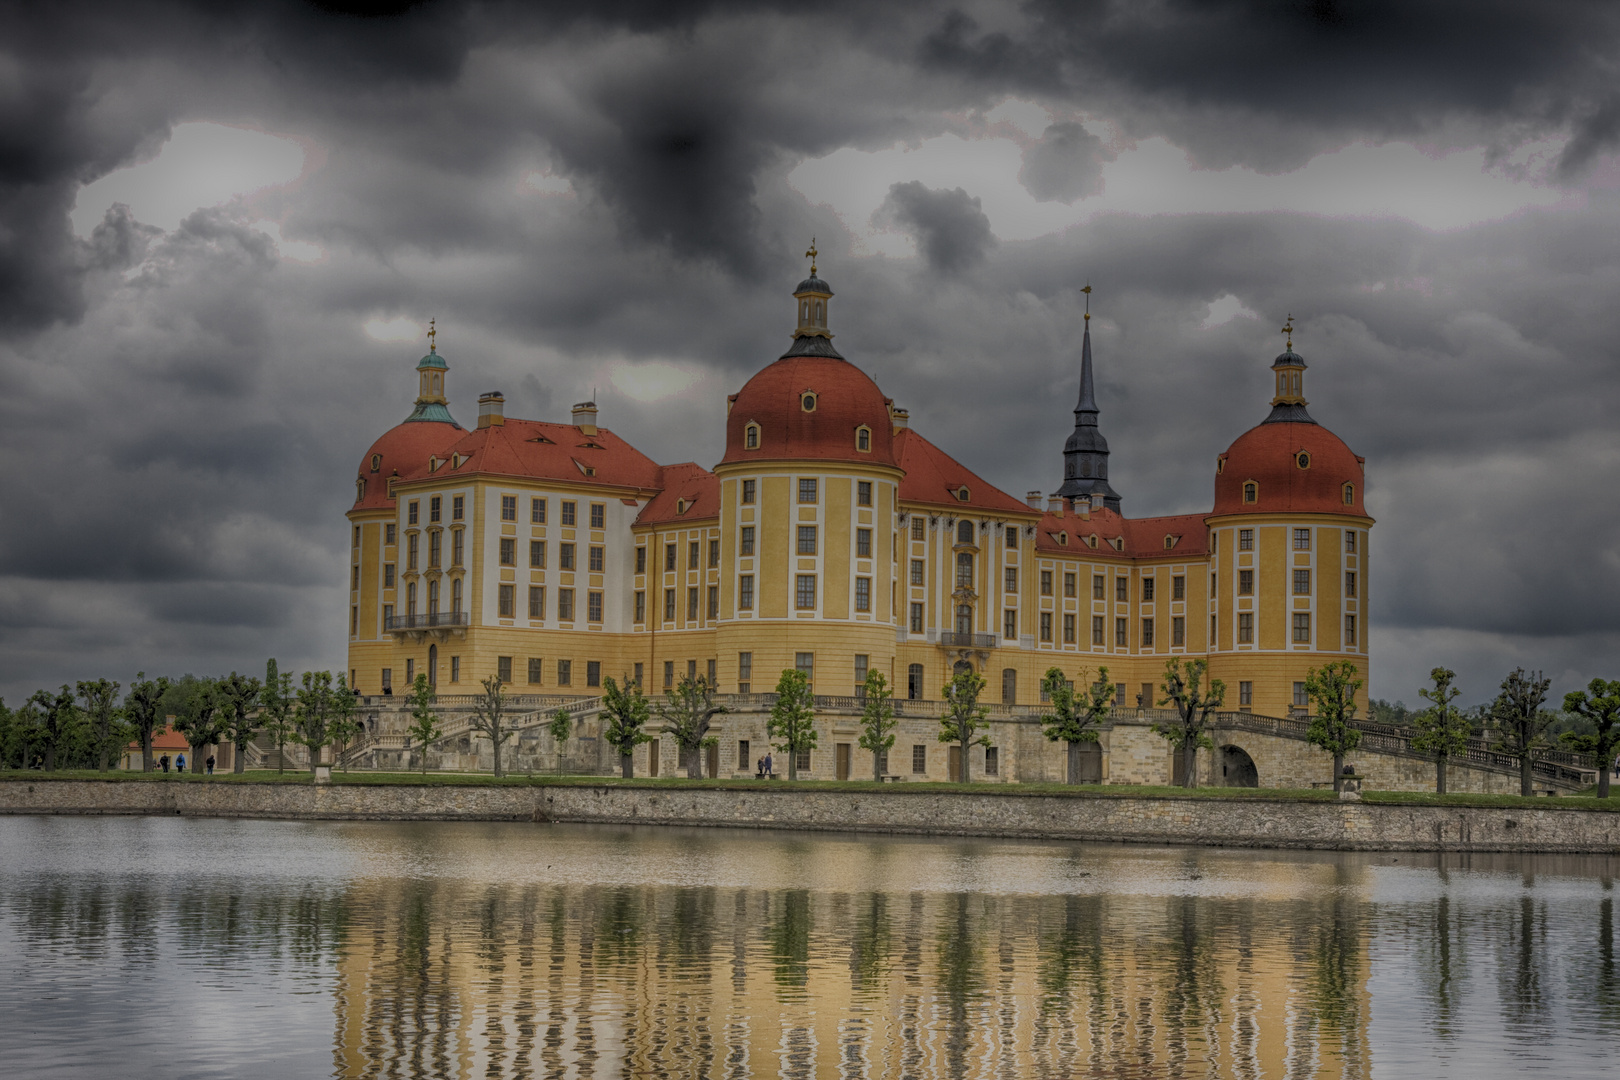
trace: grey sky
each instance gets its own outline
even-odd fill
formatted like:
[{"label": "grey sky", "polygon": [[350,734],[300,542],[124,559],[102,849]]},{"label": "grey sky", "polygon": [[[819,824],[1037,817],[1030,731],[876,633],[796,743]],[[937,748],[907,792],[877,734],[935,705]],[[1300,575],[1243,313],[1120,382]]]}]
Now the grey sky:
[{"label": "grey sky", "polygon": [[1368,459],[1373,536],[1373,693],[1415,703],[1418,680],[1436,663],[1458,669],[1467,701],[1485,700],[1510,666],[1544,667],[1560,691],[1616,669],[1620,600],[1616,346],[1620,276],[1620,15],[1602,4],[1370,4],[1233,4],[639,4],[469,5],[257,6],[247,15],[192,4],[74,5],[0,11],[0,454],[0,695],[85,677],[259,669],[268,654],[296,667],[343,667],[345,522],[353,469],[373,438],[408,413],[426,319],[439,318],[457,418],[471,422],[478,391],[502,388],[514,414],[554,419],[595,387],[604,423],[662,462],[719,458],[724,397],[782,349],[808,237],[817,237],[840,349],[911,411],[913,425],[1009,492],[1056,488],[1078,374],[1079,285],[1091,280],[1102,422],[1129,515],[1207,510],[1216,454],[1265,415],[1281,320],[1293,313],[1313,414]]}]

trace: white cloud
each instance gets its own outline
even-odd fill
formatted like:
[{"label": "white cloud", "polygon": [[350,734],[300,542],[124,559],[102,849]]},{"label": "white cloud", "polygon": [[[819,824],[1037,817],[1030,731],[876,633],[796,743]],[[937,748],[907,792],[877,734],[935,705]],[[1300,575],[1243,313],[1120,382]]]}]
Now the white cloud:
[{"label": "white cloud", "polygon": [[403,342],[423,339],[426,332],[425,325],[403,316],[385,319],[380,316],[367,320],[362,327],[368,336],[380,342]]},{"label": "white cloud", "polygon": [[574,191],[572,184],[567,178],[554,175],[548,169],[528,171],[523,177],[520,186],[531,191],[547,195],[572,195]]},{"label": "white cloud", "polygon": [[1209,309],[1206,317],[1200,324],[1200,329],[1209,329],[1223,325],[1239,317],[1254,319],[1258,318],[1257,313],[1247,308],[1237,296],[1231,294],[1227,294],[1208,304]]},{"label": "white cloud", "polygon": [[676,396],[694,388],[703,377],[703,373],[664,360],[650,360],[638,363],[620,362],[612,364],[609,369],[609,379],[613,388],[636,402],[649,403]]}]

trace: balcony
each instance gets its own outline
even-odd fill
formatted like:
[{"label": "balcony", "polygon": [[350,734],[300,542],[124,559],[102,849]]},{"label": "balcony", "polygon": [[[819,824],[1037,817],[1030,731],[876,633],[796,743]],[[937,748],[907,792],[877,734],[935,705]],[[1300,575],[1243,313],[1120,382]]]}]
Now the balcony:
[{"label": "balcony", "polygon": [[464,630],[469,623],[468,613],[464,611],[449,611],[417,614],[394,615],[385,619],[385,631],[414,634],[436,631]]},{"label": "balcony", "polygon": [[940,631],[938,638],[938,645],[949,648],[962,648],[985,649],[996,648],[999,639],[993,634]]}]

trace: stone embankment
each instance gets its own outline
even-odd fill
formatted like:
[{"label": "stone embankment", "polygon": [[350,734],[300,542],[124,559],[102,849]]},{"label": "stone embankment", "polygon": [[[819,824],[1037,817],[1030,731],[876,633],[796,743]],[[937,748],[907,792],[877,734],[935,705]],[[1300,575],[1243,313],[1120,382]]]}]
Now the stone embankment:
[{"label": "stone embankment", "polygon": [[139,782],[21,779],[0,781],[0,814],[170,815],[328,820],[501,820],[758,828],[1329,850],[1620,853],[1620,813],[1558,805],[1515,807],[1388,806],[1361,802],[1314,802],[1289,799],[1014,793],[1003,787],[991,792],[930,791],[922,785],[865,792],[602,784],[469,785],[399,784],[314,786],[270,783]]}]

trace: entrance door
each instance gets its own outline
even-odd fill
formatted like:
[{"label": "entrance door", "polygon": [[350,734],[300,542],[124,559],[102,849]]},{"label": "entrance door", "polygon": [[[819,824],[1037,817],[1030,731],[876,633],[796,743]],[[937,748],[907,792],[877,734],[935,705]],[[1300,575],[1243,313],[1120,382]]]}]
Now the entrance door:
[{"label": "entrance door", "polygon": [[719,748],[717,744],[707,748],[706,757],[706,770],[708,778],[713,779],[718,776],[719,768]]},{"label": "entrance door", "polygon": [[649,759],[648,775],[656,778],[659,774],[660,740],[654,739],[648,743]]},{"label": "entrance door", "polygon": [[953,782],[962,782],[962,748],[958,745],[954,745],[949,748],[949,764],[948,768],[949,780]]},{"label": "entrance door", "polygon": [[851,743],[837,743],[836,748],[836,779],[841,781],[850,779],[851,767]]}]

